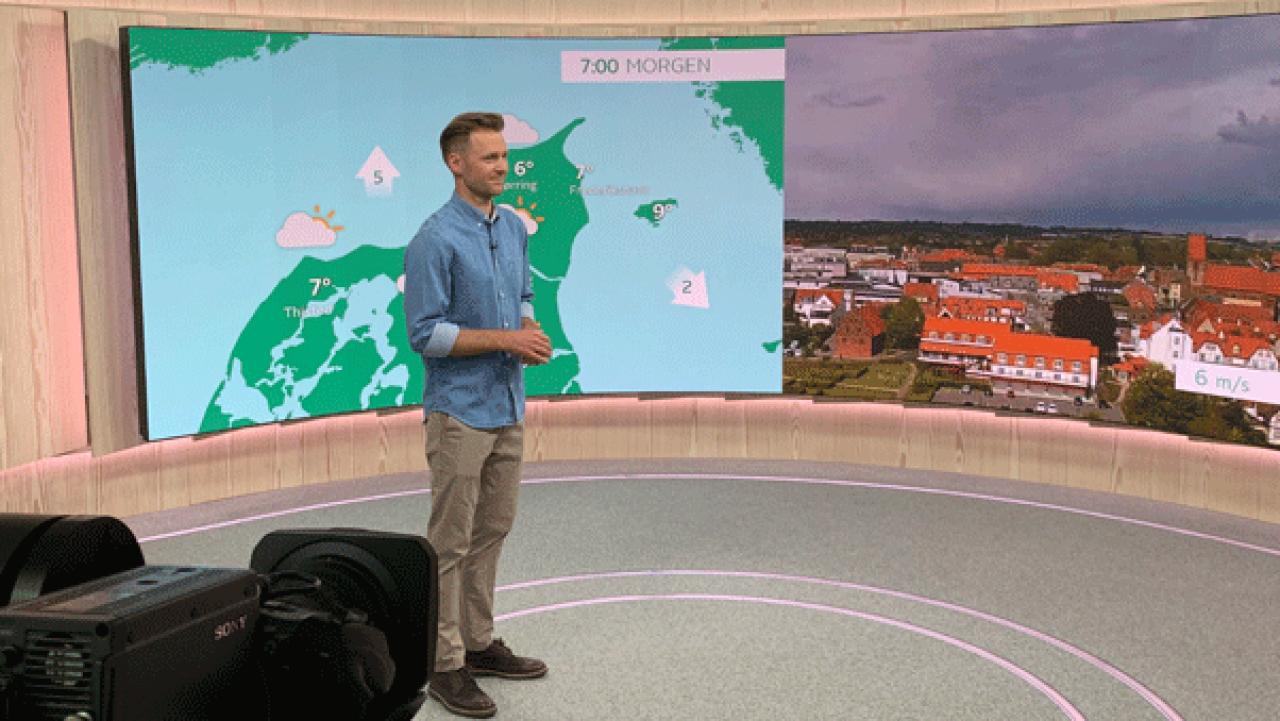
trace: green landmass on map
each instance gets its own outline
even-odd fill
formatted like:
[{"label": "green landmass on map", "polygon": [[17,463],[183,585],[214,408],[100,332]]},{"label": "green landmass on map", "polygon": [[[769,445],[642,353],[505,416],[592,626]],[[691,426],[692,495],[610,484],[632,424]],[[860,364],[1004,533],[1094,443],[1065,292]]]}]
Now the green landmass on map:
[{"label": "green landmass on map", "polygon": [[[209,402],[198,432],[204,433],[277,420],[409,404],[421,401],[423,386],[421,361],[408,345],[401,295],[395,285],[403,270],[403,249],[362,246],[339,258],[323,261],[309,256],[302,259],[259,306],[240,334],[227,363],[227,374]],[[311,309],[316,315],[305,316],[300,309]],[[238,409],[247,407],[257,409],[253,414]],[[352,314],[358,300],[360,312]]]},{"label": "green landmass on map", "polygon": [[678,207],[678,202],[674,197],[661,200],[654,200],[639,206],[634,213],[635,217],[648,221],[653,227],[658,227],[660,223],[672,209]]},{"label": "green landmass on map", "polygon": [[529,237],[529,251],[536,316],[553,347],[553,357],[547,364],[525,367],[526,394],[531,395],[581,394],[582,390],[577,380],[581,365],[561,323],[558,300],[560,286],[568,272],[575,239],[590,220],[581,192],[574,192],[580,182],[578,167],[567,158],[564,146],[570,135],[586,119],[578,117],[549,138],[529,147],[510,148],[509,166],[513,168],[520,162],[528,169],[523,176],[508,175],[508,189],[495,200],[528,214],[538,222],[538,230]]},{"label": "green landmass on map", "polygon": [[[403,311],[403,296],[396,284],[403,271],[403,249],[362,246],[339,258],[324,261],[307,255],[265,298],[241,331],[227,362],[226,374],[207,405],[199,430],[200,434],[273,421],[420,403],[424,388],[422,360],[409,347]],[[558,307],[558,289],[569,269],[573,241],[589,220],[582,194],[573,192],[579,170],[564,154],[565,140],[584,119],[576,119],[544,142],[510,151],[510,165],[525,162],[530,171],[518,179],[529,187],[512,187],[495,200],[539,219],[538,230],[528,240],[536,314],[555,351],[550,363],[525,368],[528,395],[579,394],[579,360],[564,331]]]},{"label": "green landmass on map", "polygon": [[[785,116],[785,81],[716,82],[695,82],[696,96],[710,100],[720,111],[710,116],[714,128],[728,132],[741,151],[745,149],[747,140],[753,143],[761,156],[769,183],[780,192],[783,188],[784,176],[784,129],[782,120]],[[665,38],[660,45],[661,50],[725,50],[772,49],[785,47],[785,38],[771,37],[700,38]]]},{"label": "green landmass on map", "polygon": [[280,54],[290,49],[309,36],[301,33],[277,33],[170,28],[132,27],[128,29],[130,68],[135,70],[145,64],[154,63],[171,68],[186,68],[191,74],[199,74],[225,61],[244,60],[257,61],[269,54]]}]

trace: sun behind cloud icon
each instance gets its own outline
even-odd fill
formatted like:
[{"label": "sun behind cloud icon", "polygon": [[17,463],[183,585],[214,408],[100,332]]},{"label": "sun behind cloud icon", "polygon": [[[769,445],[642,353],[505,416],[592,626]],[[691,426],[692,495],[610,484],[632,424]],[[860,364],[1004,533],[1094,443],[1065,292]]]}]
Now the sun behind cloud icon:
[{"label": "sun behind cloud icon", "polygon": [[[308,248],[332,246],[336,241],[336,234],[343,230],[345,226],[331,226],[329,221],[337,211],[331,211],[325,216],[312,216],[302,212],[293,213],[287,217],[283,225],[276,235],[276,243],[283,248]],[[313,207],[316,213],[321,213],[318,205]]]},{"label": "sun behind cloud icon", "polygon": [[538,203],[531,203],[528,208],[524,207],[524,201],[523,196],[518,196],[515,206],[504,203],[499,206],[510,210],[520,217],[526,228],[528,235],[532,236],[536,234],[539,228],[539,223],[546,221],[545,217],[533,215],[532,211],[536,209]]}]

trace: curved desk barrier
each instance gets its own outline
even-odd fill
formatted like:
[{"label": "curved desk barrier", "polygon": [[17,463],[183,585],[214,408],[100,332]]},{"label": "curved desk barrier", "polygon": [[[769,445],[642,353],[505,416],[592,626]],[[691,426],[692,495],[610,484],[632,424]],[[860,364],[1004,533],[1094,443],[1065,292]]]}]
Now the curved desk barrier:
[{"label": "curved desk barrier", "polygon": [[[1280,452],[1199,441],[1180,436],[1050,417],[872,403],[818,403],[803,399],[734,399],[686,397],[666,399],[600,398],[530,402],[526,419],[526,459],[535,461],[625,458],[739,458],[830,461],[970,474],[1109,492],[1212,510],[1270,522],[1280,522]],[[109,514],[127,516],[251,493],[398,472],[426,471],[420,410],[389,414],[368,413],[249,428],[206,437],[158,442],[95,458],[88,452],[45,460],[0,473],[0,493],[5,511]]]}]

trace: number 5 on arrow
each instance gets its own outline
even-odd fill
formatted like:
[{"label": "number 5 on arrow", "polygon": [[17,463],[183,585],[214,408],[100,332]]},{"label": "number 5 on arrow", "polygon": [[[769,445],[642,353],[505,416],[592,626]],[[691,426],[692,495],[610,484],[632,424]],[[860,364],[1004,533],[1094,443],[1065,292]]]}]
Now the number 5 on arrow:
[{"label": "number 5 on arrow", "polygon": [[356,176],[365,182],[366,193],[370,196],[385,196],[391,193],[394,179],[401,175],[391,163],[380,147],[376,146]]}]

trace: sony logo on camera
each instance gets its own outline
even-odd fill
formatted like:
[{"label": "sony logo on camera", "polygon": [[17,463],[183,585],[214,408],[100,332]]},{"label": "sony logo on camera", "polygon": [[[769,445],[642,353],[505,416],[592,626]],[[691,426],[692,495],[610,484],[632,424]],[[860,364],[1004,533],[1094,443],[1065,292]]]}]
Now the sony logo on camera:
[{"label": "sony logo on camera", "polygon": [[223,640],[243,630],[247,627],[247,615],[243,615],[235,619],[218,625],[214,630],[214,640],[217,641]]}]

